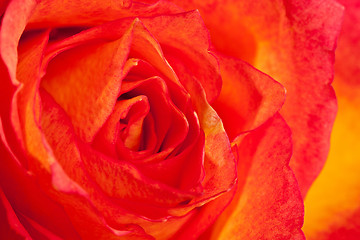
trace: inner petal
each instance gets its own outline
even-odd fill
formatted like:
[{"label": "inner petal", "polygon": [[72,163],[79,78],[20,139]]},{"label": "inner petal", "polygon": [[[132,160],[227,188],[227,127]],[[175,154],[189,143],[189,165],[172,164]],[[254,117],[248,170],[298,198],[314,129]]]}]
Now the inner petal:
[{"label": "inner petal", "polygon": [[126,146],[121,138],[118,138],[116,142],[115,147],[116,154],[118,159],[122,160],[126,159],[130,161],[135,162],[138,160],[142,160],[147,158],[151,158],[155,153],[156,155],[157,135],[155,129],[154,119],[150,111],[144,119],[143,124],[141,142],[138,151],[134,151]]},{"label": "inner petal", "polygon": [[[154,131],[154,126],[151,120],[151,114],[148,114],[150,109],[149,103],[147,97],[142,95],[129,99],[124,99],[117,102],[112,113],[95,137],[92,144],[93,148],[114,158],[125,159],[137,159],[141,157],[147,156],[154,152],[156,142],[156,135]],[[118,151],[118,146],[121,145],[122,151]]]},{"label": "inner petal", "polygon": [[127,58],[128,50],[131,38],[124,35],[121,39],[111,42],[99,42],[84,44],[59,54],[49,63],[46,74],[42,80],[41,86],[49,92],[58,104],[63,108],[70,118],[77,134],[84,142],[91,142],[96,133],[104,123],[113,110],[120,89],[121,81],[124,76],[122,69]]},{"label": "inner petal", "polygon": [[139,150],[141,143],[141,139],[143,130],[143,126],[144,120],[150,109],[148,100],[146,96],[141,95],[129,100],[122,100],[118,102],[120,108],[127,109],[126,116],[122,116],[120,120],[120,136],[124,143],[126,147],[134,151]]},{"label": "inner petal", "polygon": [[174,104],[171,100],[169,92],[165,81],[158,77],[153,77],[148,79],[137,81],[124,81],[121,91],[122,94],[120,98],[130,98],[139,95],[146,95],[149,100],[151,112],[154,118],[158,140],[156,149],[159,152],[167,150],[172,151],[184,140],[188,132],[189,127],[185,116]]}]

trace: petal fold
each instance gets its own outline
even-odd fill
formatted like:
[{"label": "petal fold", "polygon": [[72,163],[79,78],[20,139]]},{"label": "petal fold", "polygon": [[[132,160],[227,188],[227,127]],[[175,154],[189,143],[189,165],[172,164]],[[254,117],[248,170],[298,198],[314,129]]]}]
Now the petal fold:
[{"label": "petal fold", "polygon": [[12,239],[17,240],[24,239],[29,240],[31,239],[29,234],[28,233],[24,228],[16,215],[16,214],[10,204],[3,192],[1,188],[0,189],[0,236],[1,236],[7,239]]},{"label": "petal fold", "polygon": [[283,104],[285,99],[285,90],[283,86],[265,74],[257,70],[250,65],[238,59],[224,56],[220,54],[218,56],[220,64],[221,72],[223,83],[222,89],[219,97],[212,105],[222,119],[225,128],[228,135],[231,140],[243,132],[255,129],[272,117],[275,113],[279,111]]}]

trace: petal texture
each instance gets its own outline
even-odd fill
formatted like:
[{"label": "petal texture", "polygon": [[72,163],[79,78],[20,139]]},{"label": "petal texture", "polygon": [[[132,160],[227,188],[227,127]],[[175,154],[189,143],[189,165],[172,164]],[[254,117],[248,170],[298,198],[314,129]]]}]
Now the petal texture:
[{"label": "petal texture", "polygon": [[288,164],[291,156],[291,133],[289,128],[278,113],[273,118],[269,119],[266,123],[257,129],[246,134],[240,136],[233,142],[234,146],[234,151],[238,152],[238,174],[239,178],[237,192],[232,202],[215,224],[210,235],[212,239],[305,239],[301,229],[303,221],[303,205],[302,200],[295,177]]},{"label": "petal texture", "polygon": [[342,32],[340,36],[337,50],[335,63],[336,73],[334,84],[338,100],[338,113],[331,138],[331,145],[329,157],[322,172],[310,190],[305,202],[306,213],[305,218],[304,231],[308,239],[313,240],[328,240],[332,239],[337,240],[345,239],[354,240],[360,238],[360,206],[359,202],[360,196],[360,144],[359,140],[360,132],[360,125],[358,120],[360,117],[359,107],[360,103],[360,65],[358,59],[360,51],[360,32],[359,28],[360,18],[360,1],[346,0],[347,1],[338,1],[345,6],[345,13]]},{"label": "petal texture", "polygon": [[285,89],[277,82],[261,72],[257,70],[247,63],[237,59],[219,55],[219,59],[223,83],[222,89],[219,97],[213,104],[214,108],[220,116],[224,124],[228,136],[232,140],[241,133],[254,129],[258,127],[279,111],[285,100]]},{"label": "petal texture", "polygon": [[331,84],[333,76],[334,52],[340,27],[343,8],[333,0],[321,1],[310,0],[304,1],[281,0],[273,1],[207,1],[194,0],[178,1],[173,1],[187,9],[198,8],[204,20],[210,31],[211,38],[215,48],[226,54],[246,60],[260,70],[268,74],[283,85],[287,90],[287,98],[281,112],[293,132],[294,150],[291,165],[299,182],[303,196],[322,168],[328,154],[330,134],[336,111],[336,100]]}]

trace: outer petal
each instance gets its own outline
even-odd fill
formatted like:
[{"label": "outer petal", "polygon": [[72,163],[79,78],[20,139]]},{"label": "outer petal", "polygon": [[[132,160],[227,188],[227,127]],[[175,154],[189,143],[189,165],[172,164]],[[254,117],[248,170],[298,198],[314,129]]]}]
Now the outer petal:
[{"label": "outer petal", "polygon": [[[345,12],[341,35],[339,39],[336,55],[335,67],[336,79],[335,83],[336,87],[341,84],[345,84],[352,85],[359,87],[360,83],[359,77],[360,75],[360,65],[358,61],[360,57],[360,46],[359,42],[360,36],[360,0],[336,0],[340,3],[345,6]],[[347,93],[340,93],[342,96]]]},{"label": "outer petal", "polygon": [[232,190],[215,199],[196,211],[194,215],[189,219],[184,227],[179,231],[174,239],[178,240],[185,239],[191,240],[196,239],[203,239],[209,240],[212,229],[208,227],[213,224],[216,219],[218,218],[221,213],[229,204],[233,198],[236,190],[236,185]]},{"label": "outer petal", "polygon": [[[1,110],[1,125],[0,129],[1,139],[0,147],[1,163],[0,183],[5,194],[10,203],[23,225],[33,226],[34,221],[44,221],[45,223],[41,228],[33,229],[28,233],[32,236],[46,232],[46,236],[53,236],[55,234],[64,238],[69,238],[78,239],[78,235],[72,227],[67,217],[61,207],[48,198],[41,190],[35,178],[30,175],[26,170],[26,162],[21,159],[24,155],[17,139],[24,137],[17,131],[24,126],[20,126],[20,123],[24,123],[25,119],[27,124],[34,124],[34,114],[31,108],[35,97],[33,91],[33,86],[36,82],[39,72],[38,68],[32,68],[41,59],[43,47],[46,42],[46,35],[40,34],[39,38],[35,39],[35,48],[30,49],[28,57],[19,62],[19,65],[26,62],[30,65],[20,73],[16,72],[17,62],[17,42],[26,23],[26,18],[34,5],[34,1],[12,1],[4,17],[1,32],[2,75],[1,84],[4,86],[6,94],[1,94],[2,99]],[[20,84],[16,77],[20,79],[24,76],[28,83],[27,86]],[[48,216],[59,216],[59,219],[52,219]],[[17,112],[22,113],[21,119],[18,118]],[[13,22],[18,22],[18,25],[12,26]],[[29,112],[32,117],[27,118]],[[49,235],[49,230],[54,233]],[[31,137],[36,137],[39,135],[32,135]],[[26,147],[28,142],[24,142]],[[32,142],[32,146],[37,145]],[[31,153],[27,156],[31,158]],[[46,169],[46,164],[42,169]]]},{"label": "outer petal", "polygon": [[[332,240],[347,239],[351,240],[360,238],[360,206],[359,202],[360,196],[360,144],[359,140],[360,132],[360,127],[359,123],[360,115],[359,109],[360,99],[360,95],[359,86],[356,90],[353,86],[347,86],[347,92],[339,86],[336,90],[338,90],[339,111],[332,134],[330,154],[326,164],[323,170],[309,192],[305,202],[306,210],[304,232],[309,240]],[[354,94],[355,98],[350,96]]]},{"label": "outer petal", "polygon": [[30,20],[29,25],[30,28],[56,27],[65,26],[74,26],[74,24],[78,26],[92,26],[122,18],[138,16],[149,16],[170,14],[183,12],[180,8],[175,5],[165,1],[152,1],[156,3],[144,3],[140,1],[125,0],[121,1],[107,1],[97,0],[93,1],[83,0],[68,0],[62,1],[42,0],[37,6]]},{"label": "outer petal", "polygon": [[234,144],[234,149],[238,154],[239,158],[238,163],[238,174],[239,178],[237,192],[231,204],[226,209],[222,216],[216,222],[210,239],[305,239],[301,230],[303,219],[303,207],[302,200],[295,177],[288,164],[290,159],[292,146],[291,141],[291,133],[289,128],[279,114],[276,115],[259,128],[235,139]]},{"label": "outer petal", "polygon": [[0,106],[1,121],[4,128],[4,135],[6,135],[7,142],[10,146],[12,152],[18,155],[18,161],[20,161],[26,165],[21,146],[18,141],[21,137],[17,108],[17,102],[13,97],[18,89],[19,83],[16,78],[17,54],[17,50],[18,42],[33,8],[35,7],[35,2],[31,0],[22,1],[18,0],[13,0],[8,6],[7,11],[3,16],[0,34],[0,55],[1,53],[0,65],[1,85],[3,90],[0,96],[1,105]]},{"label": "outer petal", "polygon": [[[284,85],[287,90],[287,99],[281,113],[293,131],[294,150],[291,165],[296,175],[303,194],[304,195],[312,182],[318,174],[322,167],[328,153],[330,132],[336,111],[335,95],[330,85],[333,75],[333,66],[335,43],[341,23],[342,7],[332,0],[321,1],[311,0],[301,1],[283,0],[269,1],[265,0],[257,1],[240,1],[232,0],[224,2],[217,0],[210,1],[192,0],[180,1],[175,0],[175,2],[189,9],[198,8],[205,20],[205,24],[209,27],[214,46],[220,51],[233,56],[245,59]],[[231,36],[226,39],[222,36]]]},{"label": "outer petal", "polygon": [[342,239],[351,240],[360,239],[360,143],[359,139],[360,133],[360,126],[359,122],[360,116],[359,108],[360,104],[360,65],[358,59],[360,56],[360,31],[359,27],[360,21],[360,1],[356,0],[341,0],[340,3],[344,4],[346,10],[345,13],[342,34],[340,37],[336,57],[336,74],[334,84],[337,95],[339,108],[338,115],[336,119],[331,139],[331,145],[330,154],[326,164],[322,172],[310,190],[305,202],[306,212],[305,219],[304,232],[309,240],[338,240]]},{"label": "outer petal", "polygon": [[[17,215],[28,216],[34,221],[43,222],[42,229],[47,229],[46,232],[52,231],[56,235],[66,239],[79,239],[78,235],[71,225],[69,219],[60,206],[43,193],[40,186],[34,177],[29,175],[22,167],[19,167],[18,163],[14,161],[14,156],[10,154],[6,146],[1,141],[0,146],[0,153],[2,166],[0,170],[0,184],[7,198]],[[38,232],[33,230],[30,234],[32,236]],[[3,133],[1,129],[1,136],[3,140]],[[18,219],[24,224],[23,219]],[[51,216],[57,216],[56,220]],[[25,198],[27,202],[23,202]]]},{"label": "outer petal", "polygon": [[1,188],[0,189],[0,236],[1,238],[10,239],[31,239],[29,235],[20,222],[14,211],[3,192]]}]

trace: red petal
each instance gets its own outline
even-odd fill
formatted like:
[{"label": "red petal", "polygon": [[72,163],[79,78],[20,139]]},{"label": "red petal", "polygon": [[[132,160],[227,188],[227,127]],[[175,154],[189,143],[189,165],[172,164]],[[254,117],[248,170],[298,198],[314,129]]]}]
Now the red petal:
[{"label": "red petal", "polygon": [[359,110],[360,98],[360,88],[355,86],[353,81],[350,85],[348,81],[340,78],[335,78],[336,86],[339,108],[338,115],[335,122],[331,138],[331,146],[329,156],[324,168],[317,179],[311,187],[305,200],[305,207],[306,211],[305,218],[304,231],[308,240],[338,240],[345,239],[354,240],[360,238],[360,206],[359,202],[360,196],[360,143],[359,139],[360,133],[360,127],[359,122],[360,114]]},{"label": "red petal", "polygon": [[[41,190],[35,179],[25,172],[26,165],[22,166],[17,161],[16,156],[10,153],[15,152],[19,157],[18,152],[12,145],[10,150],[5,142],[2,126],[1,127],[1,133],[2,139],[1,150],[3,170],[0,175],[2,176],[1,183],[8,199],[12,202],[14,209],[19,212],[20,220],[24,225],[32,237],[37,234],[49,236],[60,236],[66,238],[71,238],[78,239],[78,236],[61,207],[48,198]],[[39,69],[44,47],[47,41],[48,33],[40,33],[32,38],[22,41],[23,45],[19,47],[19,53],[20,59],[17,67],[16,74],[18,79],[22,85],[18,88],[13,100],[12,111],[19,113],[19,119],[12,119],[15,126],[21,124],[19,128],[23,131],[24,135],[17,135],[23,138],[25,146],[28,150],[28,158],[35,156],[39,157],[39,161],[44,161],[41,169],[46,169],[47,165],[48,156],[46,151],[42,145],[42,137],[37,126],[36,117],[38,113],[35,108],[36,96],[36,89],[39,77]],[[9,139],[13,139],[17,136],[13,133],[8,135]],[[37,222],[41,223],[37,229],[31,228]],[[29,221],[23,219],[32,219],[32,224],[25,224]],[[9,79],[4,79],[4,83],[11,83]],[[49,219],[55,215],[59,217],[58,219]],[[5,126],[8,132],[12,127]],[[10,76],[11,74],[11,67],[9,67]],[[18,81],[13,77],[13,82]],[[4,27],[4,31],[8,28]],[[6,117],[1,119],[7,119]]]},{"label": "red petal", "polygon": [[[93,146],[100,145],[106,148],[106,145],[113,146],[115,145],[117,141],[120,141],[127,147],[128,151],[138,151],[144,137],[142,129],[145,124],[145,117],[149,112],[150,108],[148,98],[145,96],[141,95],[130,99],[117,101],[113,113],[109,117],[104,125],[96,137]],[[117,153],[113,152],[109,155],[115,158]],[[151,137],[145,141],[150,141],[152,144]],[[153,149],[155,146],[153,143]]]},{"label": "red petal", "polygon": [[[131,42],[131,35],[129,32],[120,39],[109,43],[90,43],[65,51],[54,58],[49,64],[46,70],[46,74],[42,80],[41,84],[55,99],[64,109],[70,117],[77,133],[83,141],[91,142],[96,133],[104,123],[112,111],[118,96],[120,89],[121,81],[124,76],[122,70],[125,64],[128,54]],[[89,52],[89,47],[93,50]]]},{"label": "red petal", "polygon": [[[58,236],[67,239],[79,239],[77,232],[74,229],[68,217],[60,205],[52,200],[43,192],[41,187],[38,182],[39,180],[28,174],[15,160],[2,141],[0,144],[0,153],[3,167],[0,170],[0,183],[7,198],[12,205],[13,209],[25,216],[29,217],[40,224],[45,228]],[[1,135],[3,138],[3,133],[1,130]],[[45,181],[47,180],[43,179],[41,180]],[[52,216],[58,216],[55,218]]]},{"label": "red petal", "polygon": [[139,95],[145,95],[149,100],[151,112],[154,119],[155,127],[157,134],[157,146],[155,150],[160,152],[165,151],[171,151],[185,139],[189,126],[183,113],[181,113],[171,100],[167,86],[164,80],[158,77],[154,77],[140,81],[123,82],[122,95],[132,97]]},{"label": "red petal", "polygon": [[[139,164],[138,167],[144,174],[152,179],[159,180],[177,188],[187,190],[197,187],[203,179],[204,143],[204,138],[203,133],[199,133],[197,118],[196,118],[192,112],[192,117],[190,112],[187,116],[190,127],[189,134],[183,144],[187,142],[186,146],[181,146],[181,151],[177,149],[178,153],[174,156],[168,157],[159,162],[142,164]],[[197,192],[202,192],[198,190],[194,190]]]},{"label": "red petal", "polygon": [[81,0],[61,2],[50,0],[44,0],[38,4],[30,20],[29,28],[40,28],[66,26],[74,26],[75,23],[78,26],[92,26],[122,18],[141,16],[148,16],[178,13],[182,11],[178,7],[171,3],[166,1],[158,1],[153,4],[146,4],[136,1],[132,2],[131,0],[117,1],[107,1],[97,0],[93,1]]},{"label": "red petal", "polygon": [[154,121],[152,116],[149,112],[143,121],[142,137],[141,141],[143,141],[141,144],[144,149],[139,151],[134,151],[126,147],[121,139],[119,139],[121,127],[120,120],[123,113],[136,104],[145,106],[143,108],[149,108],[147,97],[143,96],[139,96],[127,101],[124,100],[121,104],[118,102],[115,106],[114,110],[102,128],[96,136],[92,145],[95,149],[115,159],[119,158],[124,159],[135,162],[139,159],[143,159],[150,156],[155,152],[155,148],[157,144],[157,138],[154,127]]},{"label": "red petal", "polygon": [[[166,58],[174,69],[183,85],[186,85],[186,81],[192,81],[192,78],[196,78],[202,85],[205,91],[208,102],[213,102],[219,95],[221,87],[221,79],[216,58],[209,52],[210,45],[209,34],[198,11],[193,11],[169,16],[164,16],[149,18],[141,18],[144,24],[160,43],[164,52]],[[163,30],[166,25],[166,31]],[[178,31],[182,28],[181,32]]]},{"label": "red petal", "polygon": [[222,124],[221,120],[215,111],[211,107],[206,100],[205,93],[200,84],[194,79],[188,82],[186,87],[192,97],[192,102],[198,116],[201,129],[205,132],[205,152],[204,161],[205,177],[202,183],[204,190],[202,196],[193,200],[192,203],[202,205],[206,202],[230,190],[236,182],[237,175],[236,172],[236,161],[232,153],[229,141]]},{"label": "red petal", "polygon": [[357,0],[340,0],[339,2],[345,5],[345,12],[343,26],[336,52],[335,71],[335,78],[334,85],[338,101],[338,114],[336,119],[331,137],[331,146],[329,156],[324,168],[311,188],[305,200],[305,208],[306,212],[305,217],[304,231],[308,240],[339,240],[343,239],[350,240],[360,239],[360,174],[360,143],[359,139],[360,133],[360,126],[359,122],[360,116],[359,108],[360,104],[360,65],[358,59],[360,51],[360,31],[359,27],[360,21],[360,2]]},{"label": "red petal", "polygon": [[303,219],[303,205],[302,200],[296,179],[288,164],[290,159],[292,146],[291,141],[291,131],[279,114],[276,115],[259,128],[235,139],[234,144],[234,148],[237,152],[239,157],[238,164],[238,173],[239,179],[237,193],[231,204],[217,221],[212,234],[213,239],[305,239],[301,230]]},{"label": "red petal", "polygon": [[9,202],[3,192],[1,188],[0,189],[0,236],[1,236],[6,239],[31,239],[28,233],[24,228],[20,222]]},{"label": "red petal", "polygon": [[[131,47],[130,57],[140,59],[148,62],[158,71],[172,81],[180,85],[181,85],[176,75],[164,57],[160,45],[157,41],[139,19],[128,18],[126,19],[122,19],[91,28],[72,37],[60,41],[56,41],[49,47],[47,59],[52,57],[60,52],[91,41],[114,41],[123,38],[132,38],[129,43]],[[127,62],[128,66],[124,65],[124,75],[131,67],[131,62]],[[136,65],[139,60],[134,59],[134,65]]]},{"label": "red petal", "polygon": [[[123,123],[124,127],[120,137],[123,141],[125,146],[129,149],[134,151],[138,151],[141,146],[141,139],[143,134],[142,131],[144,120],[150,109],[149,103],[146,96],[141,95],[134,97],[137,104],[133,104],[125,108],[121,106],[119,108],[127,109],[127,111],[122,118],[125,123]],[[128,101],[124,100],[123,101],[119,101],[116,103],[123,103]]]},{"label": "red petal", "polygon": [[48,155],[49,155],[47,148],[43,144],[43,137],[39,126],[40,110],[41,107],[39,101],[38,88],[40,80],[40,67],[49,35],[49,31],[37,33],[22,40],[20,46],[18,47],[19,55],[19,62],[17,68],[17,78],[22,84],[21,88],[19,88],[16,95],[17,103],[17,108],[21,127],[23,143],[27,153],[36,159],[36,163],[29,161],[29,169],[33,170],[36,164],[49,171]]},{"label": "red petal", "polygon": [[12,0],[9,4],[5,13],[2,20],[1,31],[1,55],[4,62],[8,69],[11,81],[14,84],[19,84],[16,80],[17,48],[19,39],[23,32],[27,23],[29,17],[33,10],[36,5],[35,1],[29,0]]},{"label": "red petal", "polygon": [[4,15],[3,14],[0,36],[0,52],[1,56],[0,63],[1,85],[4,90],[0,96],[1,105],[0,106],[1,121],[4,128],[4,133],[13,153],[17,155],[17,160],[21,162],[26,168],[26,161],[22,151],[23,146],[21,141],[18,140],[22,138],[21,137],[19,118],[17,110],[17,100],[14,96],[16,91],[18,91],[19,83],[16,78],[16,70],[18,57],[17,54],[17,48],[20,37],[27,23],[28,17],[30,16],[31,12],[35,6],[35,2],[30,0],[24,1],[15,0],[10,2]]},{"label": "red petal", "polygon": [[258,127],[279,111],[285,99],[285,90],[280,84],[268,76],[255,69],[250,65],[240,60],[219,55],[219,59],[223,82],[223,86],[219,98],[214,102],[213,106],[221,118],[229,138],[233,139],[241,133]]},{"label": "red petal", "polygon": [[358,76],[360,76],[360,66],[358,60],[360,57],[360,48],[359,44],[360,32],[360,4],[358,0],[336,0],[340,3],[345,6],[345,12],[341,35],[338,42],[336,54],[335,71],[337,79],[334,83],[336,88],[336,82],[342,82],[359,87],[360,82]]},{"label": "red petal", "polygon": [[[194,239],[202,239],[206,240],[211,239],[212,229],[208,226],[212,225],[222,212],[228,205],[231,201],[234,196],[235,191],[237,187],[210,202],[203,206],[194,214],[192,218],[188,220],[186,224],[177,234],[175,239],[186,239],[190,240]],[[207,229],[208,231],[204,233]]]}]

